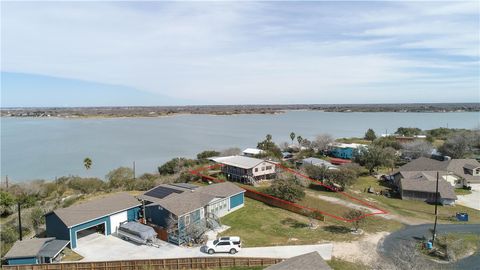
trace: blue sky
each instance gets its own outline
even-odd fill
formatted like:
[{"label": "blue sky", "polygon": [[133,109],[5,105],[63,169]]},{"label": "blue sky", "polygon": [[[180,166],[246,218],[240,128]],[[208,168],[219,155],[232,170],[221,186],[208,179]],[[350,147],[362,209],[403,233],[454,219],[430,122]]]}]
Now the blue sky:
[{"label": "blue sky", "polygon": [[480,36],[480,2],[418,2],[358,2],[77,2],[39,2],[2,2],[1,35],[2,106],[103,106],[126,105],[226,104],[327,103],[470,102],[480,102]]}]

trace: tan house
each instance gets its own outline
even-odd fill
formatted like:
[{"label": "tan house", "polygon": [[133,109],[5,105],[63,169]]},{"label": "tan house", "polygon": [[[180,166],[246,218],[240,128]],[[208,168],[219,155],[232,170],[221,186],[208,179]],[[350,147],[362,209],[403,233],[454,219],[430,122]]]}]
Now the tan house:
[{"label": "tan house", "polygon": [[450,183],[454,188],[461,188],[465,186],[469,186],[471,184],[480,184],[480,163],[474,159],[454,159],[442,161],[424,157],[421,157],[406,164],[398,169],[392,176],[396,185],[398,186],[400,180],[407,178],[417,178],[418,174],[422,174],[436,177],[436,173],[439,172],[440,178]]},{"label": "tan house", "polygon": [[422,200],[428,202],[435,202],[435,197],[437,173],[439,177],[438,199],[441,204],[453,204],[457,198],[454,191],[455,188],[461,188],[476,183],[480,183],[480,163],[473,159],[454,159],[441,161],[424,157],[420,157],[399,168],[390,178],[393,179],[393,184],[397,186],[402,199],[409,199]]},{"label": "tan house", "polygon": [[222,172],[229,180],[238,181],[244,183],[251,184],[255,184],[258,180],[270,179],[274,178],[276,173],[276,166],[273,162],[255,158],[236,155],[238,156],[233,156],[212,158],[212,160],[223,165],[222,168]]}]

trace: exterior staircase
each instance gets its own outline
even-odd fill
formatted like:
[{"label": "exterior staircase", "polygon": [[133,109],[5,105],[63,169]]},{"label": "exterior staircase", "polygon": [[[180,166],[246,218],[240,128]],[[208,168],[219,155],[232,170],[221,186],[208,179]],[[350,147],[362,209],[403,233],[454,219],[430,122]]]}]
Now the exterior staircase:
[{"label": "exterior staircase", "polygon": [[219,217],[214,214],[215,213],[207,212],[206,215],[206,224],[208,228],[214,230],[221,227],[222,226],[220,221]]}]

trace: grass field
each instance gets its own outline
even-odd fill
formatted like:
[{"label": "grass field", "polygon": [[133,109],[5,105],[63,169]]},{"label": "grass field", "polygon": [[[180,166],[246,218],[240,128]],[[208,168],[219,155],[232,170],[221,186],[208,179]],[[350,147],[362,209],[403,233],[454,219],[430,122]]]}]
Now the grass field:
[{"label": "grass field", "polygon": [[[328,218],[326,222],[316,221],[318,228],[314,229],[310,228],[309,218],[278,208],[272,207],[260,202],[247,198],[244,207],[220,219],[222,223],[231,227],[229,230],[225,231],[222,235],[231,235],[240,236],[247,247],[264,246],[307,244],[312,244],[331,241],[351,241],[359,238],[359,236],[351,235],[350,230],[351,224]],[[391,220],[387,220],[377,217],[366,217],[364,230],[368,232],[389,231],[397,230],[401,227],[400,223]]]},{"label": "grass field", "polygon": [[329,261],[327,261],[327,264],[335,270],[368,270],[369,268],[363,264],[358,262],[355,263],[339,259],[333,258]]},{"label": "grass field", "polygon": [[472,193],[471,191],[466,189],[460,188],[456,188],[455,190],[455,194],[458,195],[468,195]]},{"label": "grass field", "polygon": [[[403,200],[396,198],[389,198],[382,196],[366,193],[364,192],[364,188],[373,187],[376,191],[389,189],[382,182],[372,177],[368,176],[366,177],[360,177],[354,185],[350,188],[348,192],[352,193],[356,191],[355,195],[375,202],[379,207],[396,214],[424,220],[427,222],[433,222],[434,218],[434,210],[435,206],[421,201],[409,200]],[[460,223],[451,218],[458,212],[465,212],[469,214],[470,223],[480,223],[480,211],[470,208],[458,205],[450,206],[444,206],[438,205],[439,217],[439,221],[445,223]]]}]

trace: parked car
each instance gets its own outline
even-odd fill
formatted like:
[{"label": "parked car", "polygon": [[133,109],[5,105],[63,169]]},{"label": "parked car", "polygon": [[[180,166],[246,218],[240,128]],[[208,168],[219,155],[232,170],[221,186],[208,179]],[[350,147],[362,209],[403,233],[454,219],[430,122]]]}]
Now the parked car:
[{"label": "parked car", "polygon": [[232,254],[234,254],[241,250],[241,242],[240,237],[233,236],[235,237],[222,237],[216,240],[212,241],[208,241],[206,245],[206,250],[208,254],[212,254],[220,252],[224,252]]}]

